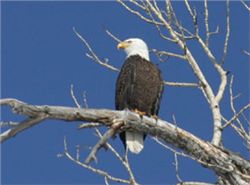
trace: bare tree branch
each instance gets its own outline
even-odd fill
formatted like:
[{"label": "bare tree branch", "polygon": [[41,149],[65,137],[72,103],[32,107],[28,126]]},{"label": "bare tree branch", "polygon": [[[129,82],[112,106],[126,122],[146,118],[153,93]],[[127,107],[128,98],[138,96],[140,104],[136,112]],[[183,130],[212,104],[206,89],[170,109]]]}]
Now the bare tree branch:
[{"label": "bare tree branch", "polygon": [[222,65],[224,64],[225,60],[227,54],[228,44],[230,33],[230,11],[229,4],[229,0],[227,0],[226,3],[226,34],[225,41],[224,45],[223,56],[221,61]]},{"label": "bare tree branch", "polygon": [[169,32],[173,39],[177,41],[177,43],[182,50],[184,50],[187,60],[192,68],[194,73],[197,77],[201,83],[203,88],[204,92],[209,100],[209,103],[212,111],[214,122],[214,133],[212,141],[213,144],[218,145],[220,144],[221,140],[221,129],[220,131],[221,123],[221,115],[218,103],[219,101],[222,97],[225,89],[226,83],[226,74],[219,64],[215,63],[215,59],[210,51],[203,42],[200,37],[197,37],[200,43],[203,44],[203,47],[208,55],[212,60],[216,69],[220,72],[222,81],[218,93],[216,97],[215,96],[212,89],[210,85],[203,74],[199,66],[195,60],[191,52],[188,48],[186,44],[175,32],[169,23],[163,17],[161,12],[159,12],[149,0],[146,1],[152,11],[164,25]]},{"label": "bare tree branch", "polygon": [[249,52],[245,50],[243,51],[246,55],[250,56],[250,52]]},{"label": "bare tree branch", "polygon": [[140,13],[139,11],[136,11],[132,9],[123,2],[123,0],[117,0],[118,4],[119,3],[127,9],[127,10],[141,18],[143,20],[149,23],[155,24],[158,25],[162,25],[162,23],[154,21],[148,18],[147,18]]},{"label": "bare tree branch", "polygon": [[[223,179],[223,184],[234,184],[247,185],[250,180],[250,163],[242,157],[232,152],[221,147],[221,142],[222,130],[230,125],[240,136],[250,143],[250,136],[244,128],[239,118],[246,110],[250,108],[250,103],[244,106],[241,110],[237,112],[234,106],[234,101],[237,96],[233,96],[232,88],[233,78],[230,83],[230,101],[233,114],[232,118],[228,120],[221,115],[220,106],[227,84],[227,73],[221,64],[224,64],[227,53],[230,34],[230,14],[229,0],[226,3],[226,32],[223,51],[223,56],[220,62],[217,60],[209,47],[209,42],[210,36],[219,32],[219,25],[214,32],[210,32],[208,4],[208,0],[204,0],[205,28],[206,38],[203,40],[199,32],[196,9],[191,7],[188,0],[183,1],[192,19],[194,28],[194,33],[185,28],[178,19],[173,8],[170,0],[166,0],[166,10],[161,10],[156,1],[140,1],[130,0],[130,4],[138,8],[133,9],[128,4],[121,0],[116,1],[133,14],[137,16],[144,21],[151,24],[157,28],[159,34],[165,40],[177,44],[184,54],[180,54],[164,51],[151,50],[158,56],[168,56],[178,58],[188,62],[197,78],[198,83],[172,82],[164,82],[165,85],[176,87],[193,87],[201,89],[211,108],[213,117],[214,129],[212,144],[197,137],[173,124],[159,119],[157,120],[144,116],[142,125],[140,116],[127,110],[123,111],[116,111],[104,109],[89,109],[87,103],[85,93],[84,96],[84,103],[86,108],[82,109],[75,96],[73,90],[73,84],[71,87],[71,95],[77,107],[77,108],[54,106],[36,106],[27,104],[15,99],[4,99],[0,100],[0,105],[6,105],[13,108],[13,112],[19,114],[27,116],[25,120],[16,124],[6,131],[0,134],[0,142],[2,143],[25,130],[47,119],[57,119],[67,121],[80,121],[89,122],[80,125],[78,129],[89,128],[95,128],[96,132],[100,139],[92,149],[85,162],[80,162],[80,152],[78,147],[76,157],[73,157],[68,151],[66,137],[64,141],[64,149],[65,156],[77,164],[104,177],[105,184],[109,184],[109,181],[118,182],[128,184],[137,184],[126,154],[125,159],[108,143],[108,139],[120,131],[129,130],[137,131],[151,135],[156,142],[174,153],[175,158],[176,176],[181,185],[210,185],[212,184],[201,182],[183,182],[179,175],[178,168],[178,161],[177,156],[188,157],[195,160],[203,166],[213,170],[220,179]],[[88,164],[91,160],[96,159],[96,155],[99,149],[104,145],[114,154],[128,172],[130,180],[122,179],[114,177],[107,172],[93,167]],[[208,81],[200,68],[187,43],[191,39],[196,39],[206,54],[211,63],[217,71],[221,79],[218,91],[216,92]],[[101,60],[86,40],[73,27],[73,31],[88,49],[87,57],[99,64],[113,71],[120,71],[117,68],[109,64],[105,59]],[[115,42],[120,42],[120,39],[113,35],[109,30],[104,30]],[[101,126],[105,126],[109,128],[104,135],[97,129]],[[245,1],[240,2],[250,11]],[[250,55],[248,51],[244,51],[246,55]],[[180,152],[174,149],[174,147],[179,148]],[[164,28],[167,34],[163,34]],[[222,127],[222,119],[225,123]],[[172,144],[173,148],[167,145]],[[12,122],[3,122],[3,124],[8,123]]]},{"label": "bare tree branch", "polygon": [[[74,31],[77,35],[84,43],[89,50],[91,54],[90,57],[95,61],[101,65],[110,69],[114,71],[119,71],[119,69],[115,68],[114,67],[102,62],[96,54],[92,49],[85,39],[74,29]],[[198,87],[201,85],[193,83],[177,82],[164,82],[165,85],[176,87]],[[185,59],[185,56],[183,56],[176,54],[168,52],[163,51],[159,51],[158,55],[166,55],[176,57],[183,59]],[[106,30],[106,33],[110,36],[115,40],[119,42],[120,40],[111,33],[110,31]],[[72,97],[78,108],[79,107],[80,107],[79,103],[76,103],[77,102],[73,94],[72,96],[73,84],[71,87],[71,95]]]},{"label": "bare tree branch", "polygon": [[206,32],[206,46],[209,47],[209,43],[210,33],[209,29],[208,16],[208,11],[209,13],[208,9],[207,0],[204,0],[204,5],[205,19],[204,17]]},{"label": "bare tree branch", "polygon": [[183,182],[181,178],[180,177],[179,172],[179,168],[178,157],[176,153],[174,153],[175,163],[174,162],[176,174],[177,179],[181,184]]},{"label": "bare tree branch", "polygon": [[20,123],[11,121],[3,122],[5,121],[0,121],[0,128],[5,127],[11,127],[16,126]]},{"label": "bare tree branch", "polygon": [[[234,103],[235,99],[239,96],[238,95],[234,96],[233,93],[233,84],[234,76],[232,76],[230,82],[229,93],[230,91],[230,106],[232,111],[234,115],[230,120],[226,120],[224,117],[226,123],[222,126],[222,129],[226,129],[225,128],[230,125],[239,135],[241,137],[245,140],[248,146],[250,145],[250,136],[248,130],[247,132],[239,118],[242,115],[245,119],[243,112],[250,108],[250,103],[246,105],[237,113],[235,108]],[[239,126],[237,126],[233,124],[236,121],[238,125]],[[248,123],[248,120],[247,121]]]},{"label": "bare tree branch", "polygon": [[214,184],[202,182],[182,182],[177,184],[178,185],[216,185]]},{"label": "bare tree branch", "polygon": [[242,108],[242,109],[229,120],[222,128],[223,129],[232,123],[236,120],[237,120],[240,115],[246,110],[250,108],[250,103],[246,105]]},{"label": "bare tree branch", "polygon": [[[78,129],[89,128],[95,128],[95,130],[100,139],[99,141],[94,147],[91,151],[84,164],[87,165],[93,158],[96,162],[97,161],[96,154],[99,149],[104,146],[104,147],[108,149],[114,154],[124,167],[127,171],[129,175],[130,179],[130,184],[135,185],[137,184],[133,173],[128,160],[128,156],[125,157],[125,160],[123,160],[123,159],[117,151],[108,143],[108,139],[113,136],[116,132],[116,130],[120,127],[122,123],[121,120],[115,120],[117,119],[113,120],[113,125],[103,136],[97,127],[102,126],[102,124],[98,123],[87,123],[81,124],[78,128]],[[71,95],[74,101],[78,108],[81,108],[74,94],[73,87],[71,90]],[[88,108],[87,97],[86,98],[86,93],[85,91],[83,96],[85,108]],[[104,180],[107,185],[108,183],[108,178],[105,176]],[[77,158],[79,161],[79,152],[77,152],[78,156]]]},{"label": "bare tree branch", "polygon": [[81,108],[80,104],[78,103],[77,99],[74,94],[74,88],[73,90],[74,87],[72,83],[71,85],[71,89],[70,90],[71,96],[74,102],[78,108]]},{"label": "bare tree branch", "polygon": [[195,29],[195,35],[198,35],[199,33],[199,27],[197,21],[197,14],[195,9],[192,10],[190,5],[188,1],[189,0],[184,0],[185,4],[186,7],[192,19]]},{"label": "bare tree branch", "polygon": [[[131,183],[135,185],[136,184],[138,183],[136,181],[133,173],[128,160],[127,155],[125,155],[125,159],[123,159],[119,153],[114,149],[112,145],[110,145],[107,141],[106,145],[109,150],[113,153],[122,164],[124,166],[128,173],[129,174]],[[101,138],[103,137],[99,130],[97,128],[96,131],[99,137]],[[118,123],[119,121],[120,120],[115,120],[115,123]]]},{"label": "bare tree branch", "polygon": [[112,34],[109,30],[105,29],[105,32],[114,40],[119,43],[120,41],[121,43],[121,40]]},{"label": "bare tree branch", "polygon": [[107,179],[117,182],[126,184],[130,184],[130,181],[129,180],[125,180],[120,178],[117,178],[111,175],[107,172],[93,167],[84,163],[83,163],[76,159],[70,154],[67,146],[67,141],[65,137],[64,142],[64,153],[66,157],[72,161],[80,166],[81,166],[95,173],[105,177],[105,179]]},{"label": "bare tree branch", "polygon": [[164,84],[168,86],[181,87],[200,87],[200,85],[196,83],[192,83],[180,82],[172,82],[164,81]]},{"label": "bare tree branch", "polygon": [[250,6],[248,6],[244,0],[241,0],[241,2],[248,11],[250,12]]},{"label": "bare tree branch", "polygon": [[88,49],[90,53],[89,55],[87,52],[86,56],[88,57],[99,64],[105,67],[114,71],[118,71],[120,70],[115,67],[107,63],[107,61],[101,61],[95,53],[87,41],[78,33],[74,27],[73,26],[73,30],[74,32],[77,36],[85,45]]},{"label": "bare tree branch", "polygon": [[97,162],[96,154],[98,150],[102,147],[103,147],[103,145],[107,142],[109,138],[113,137],[115,135],[116,131],[122,124],[122,122],[118,122],[118,123],[113,124],[111,128],[103,135],[96,145],[95,145],[86,159],[85,162],[86,163],[88,164],[89,163],[93,160],[95,160]]},{"label": "bare tree branch", "polygon": [[102,124],[100,123],[96,123],[92,122],[94,123],[84,123],[80,125],[79,125],[78,129],[92,128],[96,128],[102,126]]},{"label": "bare tree branch", "polygon": [[155,54],[159,56],[159,57],[164,56],[171,57],[175,57],[183,60],[187,60],[186,59],[185,55],[182,55],[178,54],[165,51],[158,51],[155,49],[150,50]]},{"label": "bare tree branch", "polygon": [[40,113],[42,114],[37,117],[29,118],[28,118],[25,120],[19,123],[17,126],[6,131],[1,134],[0,135],[0,143],[1,143],[10,138],[13,137],[20,132],[21,132],[39,123],[47,118],[47,116],[48,115]]},{"label": "bare tree branch", "polygon": [[[137,114],[127,110],[123,111],[115,111],[104,109],[83,109],[66,107],[56,106],[35,106],[27,104],[15,99],[0,99],[0,105],[4,105],[11,106],[15,113],[25,115],[29,117],[53,119],[68,121],[77,121],[98,122],[108,127],[112,127],[114,120],[124,120],[123,125],[124,123],[123,130],[133,130],[151,135],[152,136],[156,136],[163,141],[172,145],[184,151],[188,155],[196,159],[204,166],[213,170],[217,175],[222,177],[233,185],[234,179],[239,179],[244,184],[248,184],[250,177],[250,163],[242,157],[222,148],[214,146],[210,143],[200,139],[188,132],[168,122],[159,119],[156,121],[155,119],[144,116],[143,119]],[[76,160],[66,152],[66,156],[78,164],[84,167],[84,164]],[[109,177],[105,172],[105,176]],[[6,140],[12,137],[7,137]],[[0,137],[2,140],[2,133]],[[140,122],[143,121],[143,124]]]}]

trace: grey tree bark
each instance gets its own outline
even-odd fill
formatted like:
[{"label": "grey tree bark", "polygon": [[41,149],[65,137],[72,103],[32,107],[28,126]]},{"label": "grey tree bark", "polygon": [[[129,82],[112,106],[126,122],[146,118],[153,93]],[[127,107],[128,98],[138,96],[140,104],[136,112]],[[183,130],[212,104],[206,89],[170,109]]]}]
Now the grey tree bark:
[{"label": "grey tree bark", "polygon": [[157,120],[144,116],[141,120],[140,116],[135,113],[128,111],[118,111],[103,109],[85,109],[66,107],[42,105],[44,106],[30,105],[15,99],[0,99],[0,105],[6,105],[12,107],[13,113],[24,115],[29,118],[15,127],[1,134],[0,139],[1,143],[4,142],[22,131],[42,122],[47,119],[56,119],[66,121],[76,121],[97,122],[109,128],[115,128],[115,132],[118,133],[125,130],[136,130],[147,134],[157,138],[167,144],[170,144],[182,150],[185,154],[205,167],[213,170],[220,179],[219,184],[242,185],[248,185],[250,181],[250,162],[239,155],[234,153],[227,149],[216,146],[209,142],[203,140],[186,131],[171,123],[161,120]]}]

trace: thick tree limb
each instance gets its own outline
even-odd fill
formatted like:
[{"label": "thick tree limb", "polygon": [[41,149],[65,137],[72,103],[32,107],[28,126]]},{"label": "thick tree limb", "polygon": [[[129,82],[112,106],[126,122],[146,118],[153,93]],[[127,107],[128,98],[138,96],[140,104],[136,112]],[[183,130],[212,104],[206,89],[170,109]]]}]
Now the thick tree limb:
[{"label": "thick tree limb", "polygon": [[177,184],[178,185],[216,185],[214,184],[201,182],[182,182]]},{"label": "thick tree limb", "polygon": [[[156,121],[154,118],[145,117],[141,120],[140,116],[135,113],[128,111],[116,111],[104,109],[84,109],[56,106],[46,106],[48,105],[39,106],[29,105],[15,99],[0,99],[0,105],[7,105],[12,107],[14,112],[18,114],[25,115],[31,118],[38,119],[40,116],[42,122],[43,119],[55,119],[67,121],[77,121],[98,122],[108,127],[112,126],[115,120],[124,120],[122,129],[126,130],[134,130],[148,134],[152,136],[155,136],[163,141],[183,150],[188,155],[197,160],[201,165],[214,171],[218,176],[222,177],[232,184],[245,184],[247,185],[250,180],[250,162],[238,155],[225,149],[215,146],[209,142],[202,140],[188,132],[180,128],[175,125],[160,119]],[[12,138],[9,135],[5,140]],[[3,135],[1,133],[0,138],[2,139]],[[29,126],[25,127],[29,129]],[[19,127],[18,125],[15,129]]]}]

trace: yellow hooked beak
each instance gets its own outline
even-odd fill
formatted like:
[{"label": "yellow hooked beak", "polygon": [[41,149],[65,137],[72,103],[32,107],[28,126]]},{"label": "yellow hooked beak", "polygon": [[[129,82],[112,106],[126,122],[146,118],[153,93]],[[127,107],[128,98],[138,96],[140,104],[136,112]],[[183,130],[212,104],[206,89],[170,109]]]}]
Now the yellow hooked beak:
[{"label": "yellow hooked beak", "polygon": [[121,42],[117,45],[117,49],[124,49],[128,47],[129,45],[129,43],[125,42]]}]

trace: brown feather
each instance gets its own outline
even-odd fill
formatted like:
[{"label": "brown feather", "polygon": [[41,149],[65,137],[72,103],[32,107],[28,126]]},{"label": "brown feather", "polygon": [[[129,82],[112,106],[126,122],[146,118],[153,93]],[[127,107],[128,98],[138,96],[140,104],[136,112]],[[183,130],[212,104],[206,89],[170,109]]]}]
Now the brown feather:
[{"label": "brown feather", "polygon": [[[123,109],[135,110],[136,109],[142,112],[145,112],[147,116],[158,115],[159,108],[162,95],[164,88],[164,86],[160,71],[156,65],[138,55],[134,55],[127,58],[123,66],[117,79],[116,85],[116,89],[115,104],[117,110],[125,110]],[[125,145],[125,134],[121,133],[120,137]]]}]

